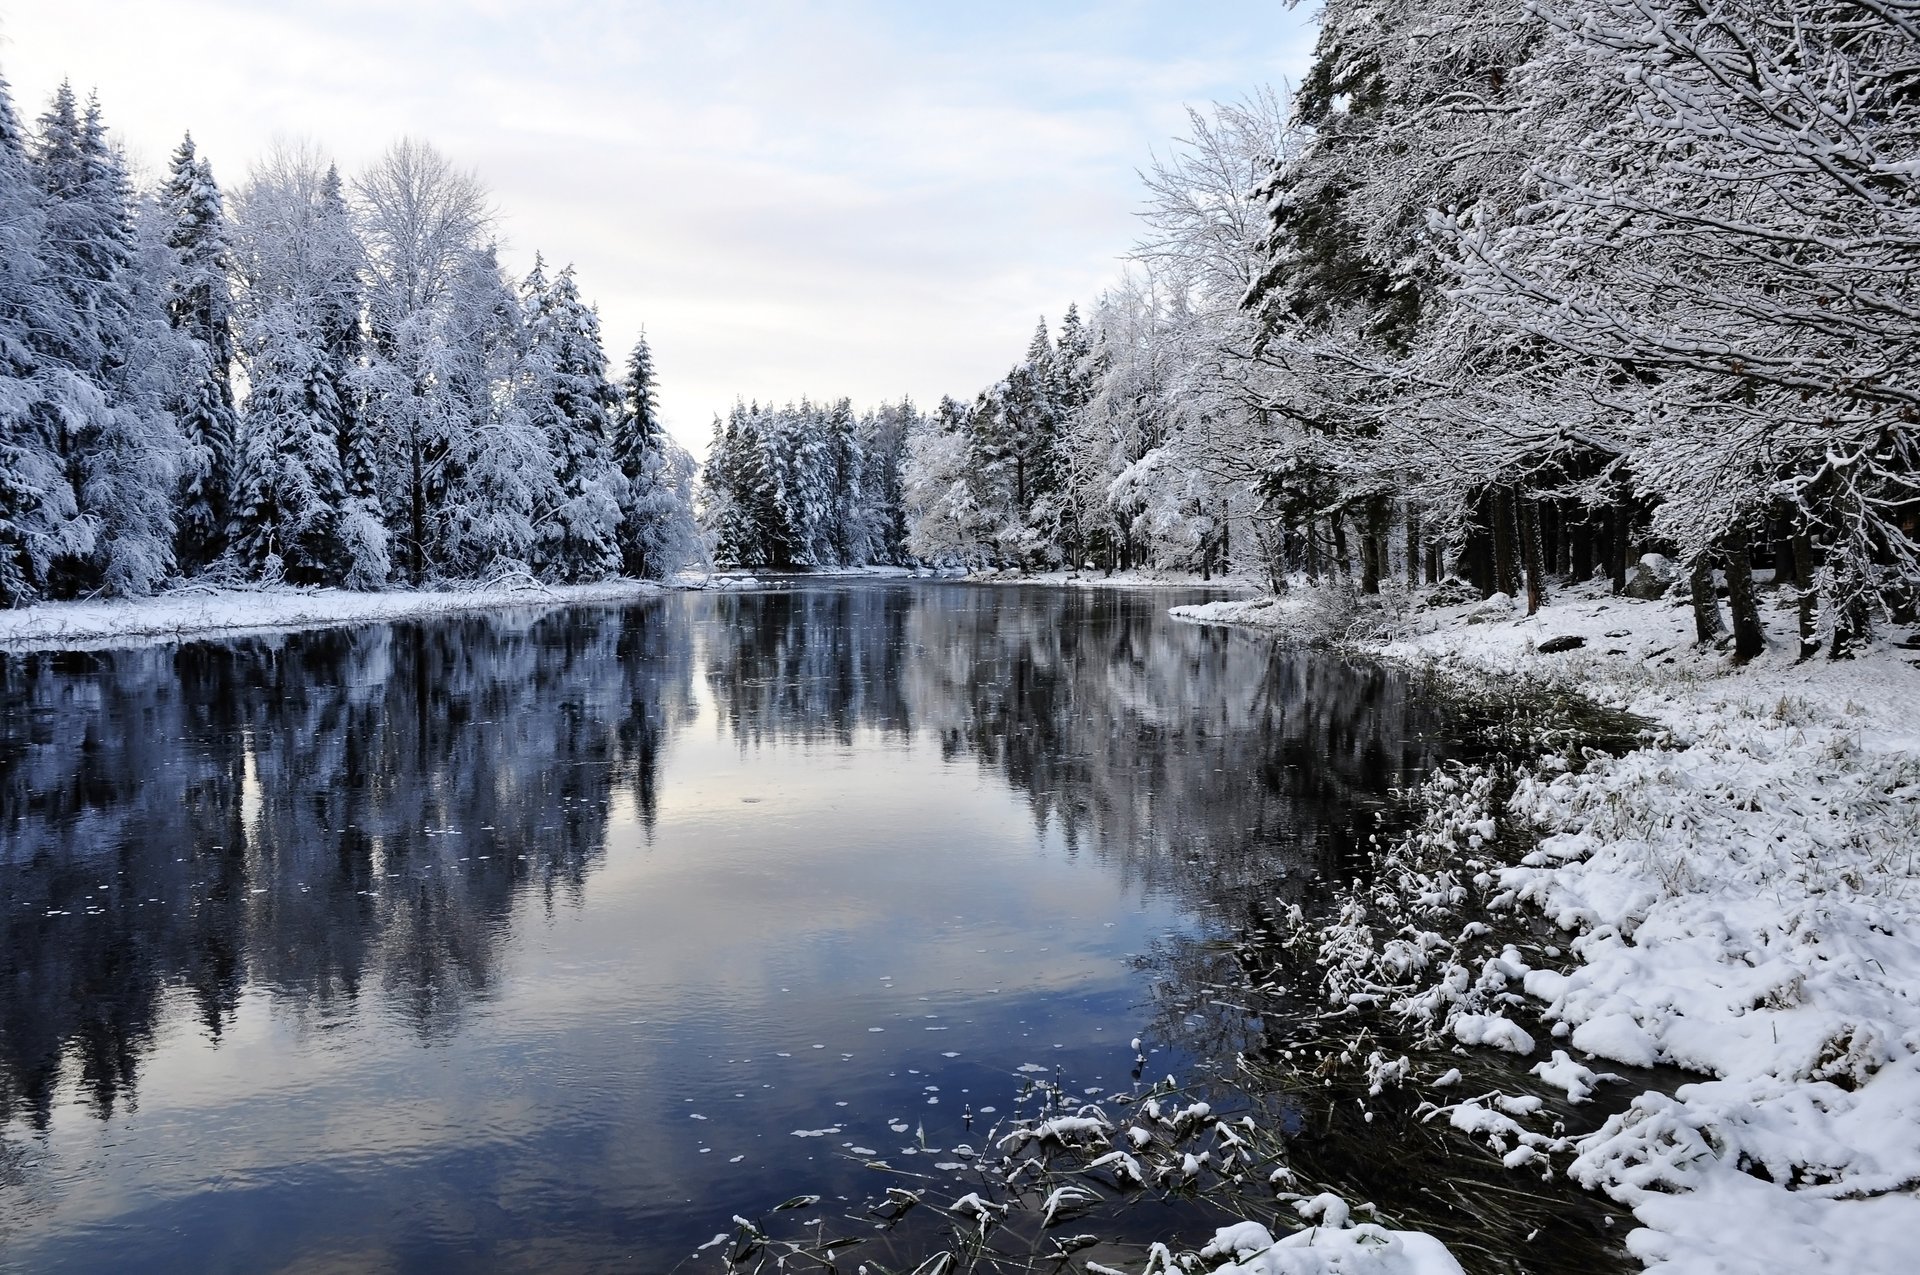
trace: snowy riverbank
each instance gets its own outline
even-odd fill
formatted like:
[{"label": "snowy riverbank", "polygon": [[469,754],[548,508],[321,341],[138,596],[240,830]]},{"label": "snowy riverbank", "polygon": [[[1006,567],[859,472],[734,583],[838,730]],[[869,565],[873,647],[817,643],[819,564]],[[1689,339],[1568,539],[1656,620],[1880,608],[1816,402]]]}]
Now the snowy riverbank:
[{"label": "snowy riverbank", "polygon": [[1175,588],[1214,589],[1237,593],[1254,593],[1262,586],[1252,577],[1220,574],[1204,577],[1198,572],[1152,569],[1137,569],[1107,573],[1094,569],[1029,572],[1016,569],[985,569],[966,574],[963,578],[969,583],[1015,584],[1041,584],[1083,588],[1102,588],[1140,590]]},{"label": "snowy riverbank", "polygon": [[0,650],[80,649],[256,631],[294,630],[396,620],[474,610],[620,601],[658,594],[663,586],[650,582],[623,580],[571,586],[493,585],[462,589],[377,592],[357,592],[335,589],[184,589],[144,599],[50,603],[14,610],[0,610]]},{"label": "snowy riverbank", "polygon": [[[1589,1132],[1566,1134],[1523,1103],[1433,1089],[1433,1116],[1482,1137],[1519,1172],[1565,1174],[1630,1206],[1642,1226],[1627,1239],[1630,1252],[1661,1275],[1770,1270],[1907,1270],[1920,1220],[1920,724],[1920,652],[1884,646],[1852,661],[1793,663],[1788,612],[1768,612],[1773,648],[1744,669],[1692,645],[1692,614],[1684,604],[1617,599],[1587,585],[1558,595],[1533,619],[1481,603],[1356,618],[1348,633],[1381,635],[1356,644],[1385,657],[1575,692],[1657,723],[1671,739],[1615,757],[1544,756],[1522,770],[1510,801],[1475,818],[1464,791],[1458,820],[1429,822],[1428,847],[1442,853],[1399,874],[1401,903],[1346,921],[1367,950],[1328,984],[1427,1024],[1436,1037],[1508,1048],[1539,1060],[1535,1073],[1579,1102],[1611,1064],[1680,1067],[1703,1077],[1670,1095],[1649,1091]],[[1455,892],[1493,911],[1529,910],[1563,932],[1557,946],[1477,950],[1468,931],[1451,938],[1426,899]],[[1329,608],[1306,593],[1175,610],[1183,618],[1277,630],[1325,628]],[[1517,862],[1501,862],[1501,845],[1522,845]]]}]

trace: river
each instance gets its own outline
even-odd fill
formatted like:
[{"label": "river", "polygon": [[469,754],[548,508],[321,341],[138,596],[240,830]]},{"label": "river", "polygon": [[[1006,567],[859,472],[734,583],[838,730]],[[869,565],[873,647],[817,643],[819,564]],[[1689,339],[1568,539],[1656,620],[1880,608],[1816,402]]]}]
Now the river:
[{"label": "river", "polygon": [[1166,618],[1166,607],[1202,594],[863,580],[114,650],[0,657],[0,1264],[33,1271],[229,1270],[668,1270],[732,1224],[802,1192],[855,1202],[875,1190],[867,1158],[950,1178],[1036,1074],[1094,1094],[1187,1065],[1234,1042],[1180,1039],[1156,1005],[1157,953],[1236,931],[1264,901],[1304,898],[1372,832],[1391,788],[1413,781],[1442,755],[1434,715],[1396,672]]}]

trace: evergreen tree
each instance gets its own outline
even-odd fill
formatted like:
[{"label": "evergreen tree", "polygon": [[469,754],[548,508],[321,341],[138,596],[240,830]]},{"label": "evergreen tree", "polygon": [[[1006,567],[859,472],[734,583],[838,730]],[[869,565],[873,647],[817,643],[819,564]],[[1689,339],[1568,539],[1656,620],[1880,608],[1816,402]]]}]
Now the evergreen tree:
[{"label": "evergreen tree", "polygon": [[5,81],[0,79],[0,606],[21,606],[47,597],[54,561],[84,551],[91,539],[81,519],[66,466],[65,405],[73,383],[49,365],[46,333],[67,320],[44,261],[46,227],[42,201],[27,152],[26,140]]},{"label": "evergreen tree", "polygon": [[457,423],[450,430],[447,492],[436,513],[435,538],[445,570],[466,577],[529,571],[533,553],[535,508],[553,506],[554,475],[545,440],[528,419],[517,389],[524,345],[519,303],[491,248],[471,258],[457,277],[451,299],[441,372],[446,402]]},{"label": "evergreen tree", "polygon": [[226,222],[220,194],[207,161],[197,156],[190,133],[175,151],[161,199],[169,223],[166,245],[174,254],[167,280],[167,311],[174,328],[190,342],[194,361],[170,405],[184,437],[177,519],[176,552],[182,571],[193,572],[211,563],[224,548],[238,421],[230,372],[235,358]]},{"label": "evergreen tree", "polygon": [[580,299],[570,266],[549,284],[538,261],[523,286],[523,309],[528,347],[521,392],[528,418],[545,439],[553,468],[554,486],[535,516],[534,568],[544,578],[569,581],[598,579],[619,570],[620,472],[612,462],[610,443],[617,394],[608,379],[596,314]]},{"label": "evergreen tree", "polygon": [[242,415],[240,452],[230,532],[232,554],[256,577],[305,584],[337,583],[343,576],[341,522],[348,495],[340,463],[339,424],[343,414],[322,343],[295,306],[282,303],[265,312],[249,325],[248,372],[250,387]]},{"label": "evergreen tree", "polygon": [[621,389],[612,452],[624,480],[619,541],[624,573],[635,578],[659,578],[697,556],[687,484],[689,464],[668,439],[659,420],[651,349],[643,333],[631,351]]},{"label": "evergreen tree", "polygon": [[78,111],[70,87],[63,84],[43,117],[34,162],[47,216],[46,261],[63,320],[40,330],[46,357],[69,376],[74,395],[59,438],[79,513],[89,532],[85,549],[54,562],[54,588],[62,592],[148,593],[173,570],[173,492],[181,441],[166,406],[164,320],[159,289],[142,288],[137,272],[133,200],[123,161],[110,145],[97,101]]},{"label": "evergreen tree", "polygon": [[385,579],[384,537],[349,496],[344,442],[351,418],[350,322],[357,322],[354,270],[360,251],[337,195],[330,167],[309,151],[281,150],[268,157],[239,195],[234,229],[242,355],[250,389],[242,411],[229,529],[229,555],[247,573],[293,581],[375,587]]},{"label": "evergreen tree", "polygon": [[326,249],[315,261],[314,325],[323,365],[336,409],[344,498],[339,526],[342,581],[351,588],[374,589],[386,583],[391,571],[388,533],[381,508],[378,446],[361,386],[366,347],[362,318],[361,253],[338,169],[330,163],[319,189],[316,212],[317,242]]}]

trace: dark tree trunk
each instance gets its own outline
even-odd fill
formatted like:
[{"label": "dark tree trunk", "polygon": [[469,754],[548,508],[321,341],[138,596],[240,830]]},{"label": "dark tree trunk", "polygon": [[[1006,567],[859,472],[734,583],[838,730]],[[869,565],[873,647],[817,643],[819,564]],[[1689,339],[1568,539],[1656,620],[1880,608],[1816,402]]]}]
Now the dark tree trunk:
[{"label": "dark tree trunk", "polygon": [[1590,520],[1584,516],[1572,528],[1568,537],[1570,558],[1570,575],[1575,582],[1584,582],[1592,577],[1592,537]]},{"label": "dark tree trunk", "polygon": [[1494,590],[1515,597],[1518,592],[1518,586],[1513,539],[1513,501],[1510,491],[1504,487],[1496,488],[1490,503],[1494,562]]},{"label": "dark tree trunk", "polygon": [[1425,575],[1427,585],[1438,585],[1443,574],[1443,548],[1438,542],[1429,541],[1426,550],[1426,560]]},{"label": "dark tree trunk", "polygon": [[1352,570],[1343,516],[1337,512],[1329,516],[1335,567],[1342,579],[1351,579]]},{"label": "dark tree trunk", "polygon": [[1613,507],[1610,514],[1610,540],[1608,558],[1613,593],[1617,595],[1624,591],[1631,552],[1631,535],[1632,513],[1630,507],[1623,501]]},{"label": "dark tree trunk", "polygon": [[1370,499],[1365,507],[1360,540],[1361,576],[1361,591],[1366,594],[1378,594],[1385,567],[1382,554],[1383,538],[1380,527],[1381,519],[1379,511],[1382,502]]},{"label": "dark tree trunk", "polygon": [[1864,602],[1860,596],[1860,582],[1851,570],[1832,562],[1835,596],[1828,601],[1834,616],[1833,634],[1828,657],[1835,660],[1852,658],[1856,649],[1870,634],[1870,619]]},{"label": "dark tree trunk", "polygon": [[1817,595],[1814,583],[1817,569],[1814,545],[1810,537],[1803,532],[1791,536],[1790,547],[1796,603],[1799,642],[1798,659],[1807,660],[1819,652]]},{"label": "dark tree trunk", "polygon": [[1321,572],[1319,537],[1314,519],[1308,518],[1305,523],[1304,532],[1305,569],[1309,583],[1315,585],[1319,583]]},{"label": "dark tree trunk", "polygon": [[1714,587],[1711,554],[1702,552],[1692,561],[1689,568],[1689,585],[1696,628],[1696,640],[1702,647],[1714,643],[1726,633]]},{"label": "dark tree trunk", "polygon": [[410,534],[410,569],[411,583],[418,588],[424,581],[425,499],[422,446],[416,438],[411,445],[410,504],[409,526]]},{"label": "dark tree trunk", "polygon": [[1520,533],[1527,601],[1527,615],[1533,616],[1546,599],[1545,580],[1545,556],[1543,551],[1539,509],[1535,501],[1529,498],[1519,500]]},{"label": "dark tree trunk", "polygon": [[1732,615],[1734,636],[1734,658],[1737,663],[1745,663],[1760,655],[1765,649],[1765,634],[1754,593],[1748,537],[1744,530],[1736,529],[1726,537],[1723,557],[1729,593],[1729,609]]},{"label": "dark tree trunk", "polygon": [[1422,557],[1421,519],[1418,507],[1409,501],[1406,506],[1406,569],[1409,588],[1415,590],[1419,586]]},{"label": "dark tree trunk", "polygon": [[1474,529],[1471,533],[1462,559],[1469,577],[1484,599],[1498,590],[1495,565],[1491,530]]}]

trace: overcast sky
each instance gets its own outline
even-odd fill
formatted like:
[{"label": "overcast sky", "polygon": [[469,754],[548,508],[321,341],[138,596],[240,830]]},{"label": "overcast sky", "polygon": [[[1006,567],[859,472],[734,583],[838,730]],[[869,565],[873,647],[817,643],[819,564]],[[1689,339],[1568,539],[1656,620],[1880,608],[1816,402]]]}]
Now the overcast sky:
[{"label": "overcast sky", "polygon": [[1135,171],[1183,130],[1185,109],[1300,77],[1310,54],[1312,6],[1274,0],[1101,3],[837,0],[634,3],[594,0],[0,0],[0,67],[30,123],[62,77],[99,92],[108,123],[135,158],[156,173],[186,129],[230,188],[276,137],[314,139],[351,172],[403,134],[425,139],[478,173],[496,197],[507,264],[520,274],[538,248],[555,264],[574,262],[617,365],[643,325],[654,347],[667,423],[698,454],[713,414],[735,398],[853,397],[862,406],[910,392],[921,403],[977,391],[1023,351],[1036,318],[1088,300],[1119,272],[1141,198]]}]

